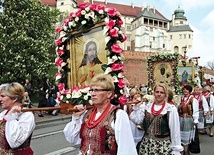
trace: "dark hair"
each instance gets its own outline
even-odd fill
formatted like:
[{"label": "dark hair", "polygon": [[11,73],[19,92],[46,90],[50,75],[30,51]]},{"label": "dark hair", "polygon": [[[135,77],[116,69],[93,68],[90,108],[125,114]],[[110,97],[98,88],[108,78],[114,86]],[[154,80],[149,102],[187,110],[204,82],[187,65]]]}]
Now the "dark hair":
[{"label": "dark hair", "polygon": [[172,101],[173,99],[174,94],[172,90],[170,89],[168,89],[168,101]]},{"label": "dark hair", "polygon": [[188,90],[189,90],[190,94],[191,93],[193,88],[191,87],[193,86],[187,85],[186,85],[182,88]]},{"label": "dark hair", "polygon": [[97,56],[98,52],[97,54],[97,46],[95,42],[93,41],[89,41],[86,45],[86,47],[84,53],[84,58],[83,58],[81,63],[80,66],[81,67],[86,65],[87,63],[88,49],[88,47],[92,44],[94,44],[96,48],[96,53],[95,54],[96,56],[93,60],[94,63],[97,64],[102,64],[102,63]]}]

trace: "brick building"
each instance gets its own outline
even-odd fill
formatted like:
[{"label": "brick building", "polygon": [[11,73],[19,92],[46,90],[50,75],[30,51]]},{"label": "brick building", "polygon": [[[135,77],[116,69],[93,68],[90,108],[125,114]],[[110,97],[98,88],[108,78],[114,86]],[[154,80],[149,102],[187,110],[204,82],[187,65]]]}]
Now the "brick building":
[{"label": "brick building", "polygon": [[108,1],[106,0],[103,2],[92,0],[39,0],[43,3],[52,7],[56,7],[65,15],[78,9],[78,4],[85,2],[89,3],[104,4],[108,8],[114,7],[121,13],[124,24],[122,26],[124,31],[127,36],[127,41],[122,45],[124,50],[125,50],[123,54],[125,59],[124,61],[125,71],[125,75],[128,81],[132,84],[138,86],[141,84],[147,84],[148,79],[148,75],[146,58],[147,56],[156,54],[157,52],[164,51],[170,53],[178,52],[183,56],[184,52],[192,47],[192,40],[193,32],[189,26],[187,19],[184,15],[185,11],[179,8],[175,10],[171,20],[168,19],[160,12],[155,7],[151,8],[149,4],[145,7],[144,6],[138,7],[131,3],[131,5],[126,5],[106,2]]}]

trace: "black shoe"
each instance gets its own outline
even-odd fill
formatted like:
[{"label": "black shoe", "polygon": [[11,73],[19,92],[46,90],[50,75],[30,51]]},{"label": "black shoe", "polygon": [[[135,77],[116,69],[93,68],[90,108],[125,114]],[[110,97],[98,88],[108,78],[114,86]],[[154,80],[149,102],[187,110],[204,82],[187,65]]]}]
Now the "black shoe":
[{"label": "black shoe", "polygon": [[45,116],[41,114],[37,115],[40,117],[44,117]]}]

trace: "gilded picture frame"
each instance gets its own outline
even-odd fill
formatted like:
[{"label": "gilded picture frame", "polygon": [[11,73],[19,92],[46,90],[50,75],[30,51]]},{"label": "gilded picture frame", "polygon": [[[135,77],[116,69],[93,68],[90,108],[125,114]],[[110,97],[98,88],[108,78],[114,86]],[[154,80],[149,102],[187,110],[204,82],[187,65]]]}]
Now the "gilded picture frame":
[{"label": "gilded picture frame", "polygon": [[[178,53],[170,54],[171,53],[167,53],[163,54],[159,54],[150,56],[147,57],[148,69],[147,67],[148,73],[148,85],[151,91],[153,90],[154,86],[158,83],[164,83],[167,87],[175,92],[175,94],[179,94],[180,90],[180,87],[177,74],[178,60]],[[150,94],[153,92],[149,92]]]},{"label": "gilded picture frame", "polygon": [[[75,86],[80,86],[82,87],[89,84],[93,76],[99,73],[103,73],[104,72],[101,67],[102,65],[107,63],[107,58],[106,56],[108,51],[104,49],[106,46],[105,41],[105,37],[103,34],[103,30],[105,23],[99,23],[94,26],[86,31],[81,31],[77,33],[72,33],[72,36],[69,42],[67,47],[70,52],[70,58],[68,61],[68,65],[71,70],[71,71],[68,75],[68,86],[71,88]],[[92,62],[88,63],[89,62],[85,60],[89,58],[89,53],[93,53],[93,54],[90,58]]]},{"label": "gilded picture frame", "polygon": [[187,84],[188,84],[192,85],[194,80],[195,74],[194,63],[192,62],[189,63],[188,61],[185,65],[185,66],[181,63],[179,63],[178,68],[178,77],[180,84],[181,87]]}]

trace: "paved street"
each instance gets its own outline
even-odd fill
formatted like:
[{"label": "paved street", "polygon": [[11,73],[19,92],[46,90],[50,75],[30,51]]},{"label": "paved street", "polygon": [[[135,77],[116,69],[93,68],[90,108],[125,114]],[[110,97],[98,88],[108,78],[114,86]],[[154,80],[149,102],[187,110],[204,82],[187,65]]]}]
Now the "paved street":
[{"label": "paved street", "polygon": [[[200,141],[201,153],[197,154],[198,155],[214,155],[214,137],[209,137],[209,135],[200,135]],[[53,116],[48,114],[44,114],[44,117],[38,117],[38,112],[35,112],[35,114],[36,124],[38,125],[45,122],[49,122],[58,120],[63,119],[70,119],[71,117],[71,115],[60,114],[56,116]],[[0,110],[1,111],[2,111],[1,107]],[[71,154],[74,155],[76,154]]]}]

